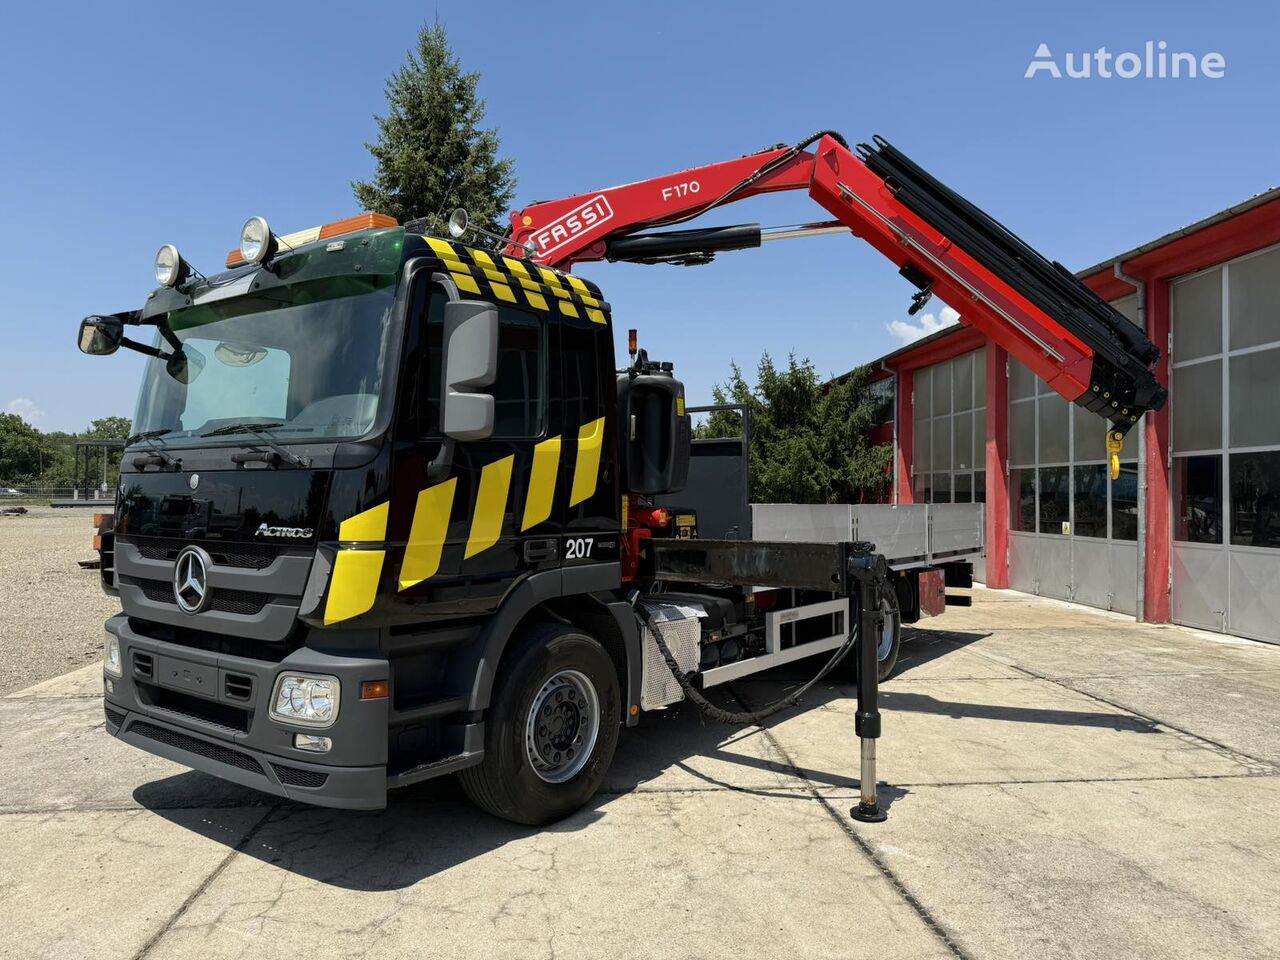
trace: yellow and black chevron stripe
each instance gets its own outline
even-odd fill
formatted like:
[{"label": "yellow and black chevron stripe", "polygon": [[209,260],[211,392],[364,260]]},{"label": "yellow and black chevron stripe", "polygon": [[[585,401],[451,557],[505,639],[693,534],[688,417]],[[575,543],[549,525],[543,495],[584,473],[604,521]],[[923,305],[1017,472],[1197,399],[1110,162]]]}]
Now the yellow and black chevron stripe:
[{"label": "yellow and black chevron stripe", "polygon": [[[339,542],[324,613],[324,624],[333,624],[365,613],[373,606],[385,558],[389,503],[384,503],[346,519],[339,527]],[[459,478],[453,477],[418,492],[412,522],[398,581],[398,589],[404,591],[438,574],[450,523]],[[480,471],[472,516],[463,555],[464,561],[494,546],[501,537],[509,503],[516,455],[511,454],[485,465]],[[560,471],[563,436],[555,436],[534,444],[523,511],[519,521],[519,531],[526,531],[550,518]],[[571,508],[591,498],[598,488],[605,421],[603,417],[584,424],[578,431],[568,504]]]},{"label": "yellow and black chevron stripe", "polygon": [[423,238],[432,252],[441,262],[463,294],[508,304],[531,307],[542,312],[556,312],[565,317],[585,319],[593,323],[608,324],[609,308],[595,285],[581,278],[530,262],[495,254],[444,239],[429,236]]},{"label": "yellow and black chevron stripe", "polygon": [[[455,477],[419,491],[398,585],[400,590],[406,590],[436,575],[439,569],[458,483]],[[501,536],[511,496],[511,484],[515,463],[514,453],[487,464],[480,471],[473,511],[463,554],[465,561],[496,545]],[[555,436],[533,445],[529,481],[518,529],[523,532],[549,519],[559,477],[563,437]],[[574,506],[590,498],[598,487],[604,427],[604,417],[582,425],[578,433],[569,505]]]},{"label": "yellow and black chevron stripe", "polygon": [[346,620],[366,612],[372,607],[385,558],[385,541],[390,503],[383,503],[344,520],[339,528],[339,549],[335,558],[323,618],[326,625]]}]

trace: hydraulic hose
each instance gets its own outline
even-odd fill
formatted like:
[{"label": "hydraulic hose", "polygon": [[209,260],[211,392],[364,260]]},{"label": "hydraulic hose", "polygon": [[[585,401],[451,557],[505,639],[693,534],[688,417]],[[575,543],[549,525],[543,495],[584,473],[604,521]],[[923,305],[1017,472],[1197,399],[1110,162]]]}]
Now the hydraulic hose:
[{"label": "hydraulic hose", "polygon": [[797,704],[805,694],[834,668],[852,647],[857,637],[857,618],[852,618],[853,624],[845,640],[813,678],[788,695],[758,710],[738,712],[726,710],[708,701],[699,689],[695,687],[682,670],[654,624],[647,609],[639,601],[638,593],[633,599],[633,607],[653,638],[668,668],[687,698],[706,716],[719,722],[734,725],[749,725],[758,723]]}]

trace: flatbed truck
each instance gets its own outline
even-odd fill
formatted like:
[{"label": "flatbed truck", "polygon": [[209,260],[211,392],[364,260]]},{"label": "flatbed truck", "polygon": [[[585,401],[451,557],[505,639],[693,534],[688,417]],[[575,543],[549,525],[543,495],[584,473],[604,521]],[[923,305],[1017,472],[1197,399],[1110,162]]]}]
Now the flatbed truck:
[{"label": "flatbed truck", "polygon": [[863,794],[853,814],[876,820],[877,657],[886,624],[917,613],[938,601],[938,576],[962,555],[883,557],[851,514],[810,539],[708,536],[674,523],[663,497],[689,498],[690,415],[672,364],[655,362],[631,340],[627,365],[615,363],[612,311],[599,288],[570,270],[592,258],[691,264],[774,237],[756,226],[648,232],[766,190],[805,189],[837,219],[788,234],[851,232],[885,252],[923,299],[939,293],[1072,400],[1111,419],[1114,443],[1164,396],[1150,372],[1156,350],[1120,315],[881,141],[855,154],[836,134],[821,134],[798,145],[519,210],[499,247],[464,243],[465,215],[454,216],[449,239],[371,213],[279,237],[260,216],[247,220],[225,272],[205,277],[168,244],[156,256],[156,287],[140,309],[84,318],[77,339],[82,352],[103,356],[124,347],[148,355],[114,509],[100,537],[102,586],[120,599],[121,612],[107,622],[103,684],[106,731],[142,749],[265,792],[327,807],[382,808],[392,788],[451,773],[481,808],[517,822],[544,824],[577,810],[601,785],[623,726],[686,696],[711,711],[700,690],[798,657],[826,653],[824,669],[857,663]]}]

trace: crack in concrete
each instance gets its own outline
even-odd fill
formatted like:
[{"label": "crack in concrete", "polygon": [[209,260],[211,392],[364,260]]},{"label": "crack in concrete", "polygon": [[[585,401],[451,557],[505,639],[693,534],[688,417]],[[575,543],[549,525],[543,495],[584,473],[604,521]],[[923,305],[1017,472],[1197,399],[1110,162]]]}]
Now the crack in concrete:
[{"label": "crack in concrete", "polygon": [[279,807],[279,804],[269,807],[263,817],[247,830],[242,838],[184,900],[174,912],[134,955],[133,960],[143,960],[159,942],[190,908],[195,901],[211,886],[237,856],[245,850]]},{"label": "crack in concrete", "polygon": [[[817,801],[832,820],[890,884],[892,888],[912,910],[941,944],[958,960],[970,960],[969,956],[946,928],[913,893],[873,848],[832,805],[803,773],[769,727],[761,727],[765,740],[790,770],[792,775],[803,783],[811,798]],[[754,709],[727,683],[724,690],[747,710]]]},{"label": "crack in concrete", "polygon": [[1083,678],[1070,678],[1056,679],[1015,664],[998,661],[978,650],[973,650],[975,654],[994,663],[999,663],[1028,677],[1050,683],[1077,695],[1147,722],[1167,733],[1175,734],[1185,741],[1190,742],[1248,769],[1256,776],[1273,776],[1280,772],[1280,767],[1266,760],[1235,749],[1227,745],[1121,703],[1077,687],[1070,681]]}]

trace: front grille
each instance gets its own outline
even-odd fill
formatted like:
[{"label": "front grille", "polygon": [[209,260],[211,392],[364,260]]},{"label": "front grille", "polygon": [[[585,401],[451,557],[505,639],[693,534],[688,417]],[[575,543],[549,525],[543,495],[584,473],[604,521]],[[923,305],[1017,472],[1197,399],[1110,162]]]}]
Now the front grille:
[{"label": "front grille", "polygon": [[129,621],[130,627],[135,633],[150,639],[189,648],[247,659],[276,663],[301,645],[300,636],[304,631],[295,629],[293,634],[282,642],[238,637],[197,629],[194,625],[200,622],[194,618],[178,626],[132,617]]},{"label": "front grille", "polygon": [[[271,598],[267,595],[248,591],[220,588],[211,588],[209,600],[206,610],[246,616],[251,616],[259,614]],[[127,577],[121,582],[138,586],[149,601],[177,606],[170,581],[151,580]]]},{"label": "front grille", "polygon": [[248,710],[150,684],[139,684],[139,689],[148,704],[185,719],[200,721],[232,733],[245,733],[249,731],[251,715]]},{"label": "front grille", "polygon": [[316,788],[321,787],[327,782],[328,773],[307,770],[270,762],[271,767],[282,784],[293,786]]},{"label": "front grille", "polygon": [[207,609],[231,614],[251,616],[259,613],[268,602],[269,596],[263,594],[246,591],[214,588],[211,592],[210,602]]},{"label": "front grille", "polygon": [[264,775],[260,764],[253,758],[236,750],[214,744],[174,731],[145,722],[135,722],[128,732],[195,754],[260,775]]},{"label": "front grille", "polygon": [[104,711],[107,722],[116,727],[120,727],[123,723],[126,717],[125,713],[117,711],[109,705],[104,704]]},{"label": "front grille", "polygon": [[[207,552],[216,565],[262,570],[270,565],[281,552],[281,546],[273,544],[247,544],[200,541],[196,544]],[[179,539],[163,538],[119,538],[134,545],[145,559],[174,561],[181,550],[193,542]]]}]

